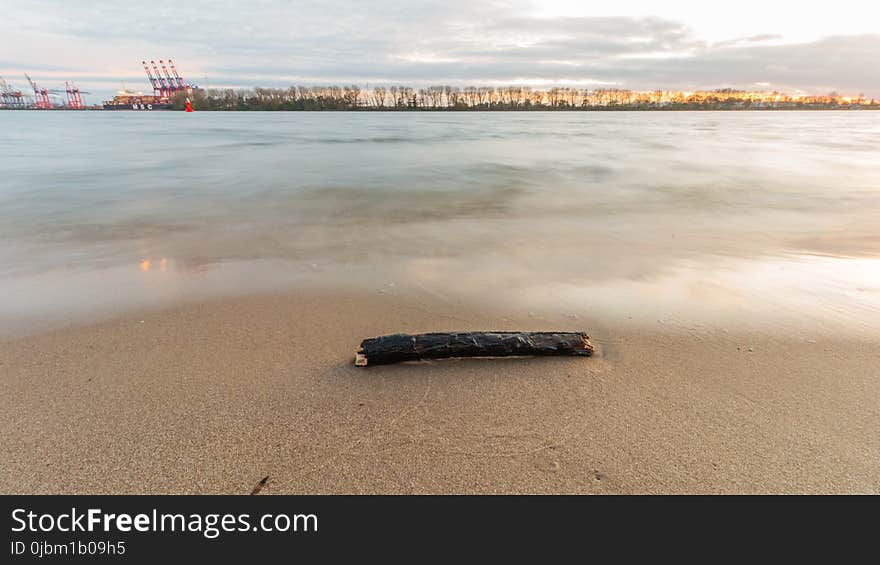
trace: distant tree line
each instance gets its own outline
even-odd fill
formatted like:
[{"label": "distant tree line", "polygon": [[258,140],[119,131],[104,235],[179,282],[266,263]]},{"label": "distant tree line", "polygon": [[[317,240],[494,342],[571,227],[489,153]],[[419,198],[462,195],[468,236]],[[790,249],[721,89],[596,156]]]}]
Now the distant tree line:
[{"label": "distant tree line", "polygon": [[[476,111],[497,110],[603,110],[626,109],[753,109],[767,108],[788,109],[859,107],[880,109],[880,101],[859,96],[844,97],[834,93],[823,96],[789,96],[784,94],[725,89],[688,93],[672,91],[637,91],[617,89],[585,89],[562,87],[541,90],[523,86],[473,87],[434,86],[420,89],[404,86],[382,86],[366,89],[355,86],[330,86],[316,87],[292,86],[287,88],[221,89],[196,90],[188,94],[198,110],[235,111],[257,110],[262,111],[377,110],[411,111],[428,110]],[[183,109],[187,93],[179,93],[171,100],[176,108]]]}]

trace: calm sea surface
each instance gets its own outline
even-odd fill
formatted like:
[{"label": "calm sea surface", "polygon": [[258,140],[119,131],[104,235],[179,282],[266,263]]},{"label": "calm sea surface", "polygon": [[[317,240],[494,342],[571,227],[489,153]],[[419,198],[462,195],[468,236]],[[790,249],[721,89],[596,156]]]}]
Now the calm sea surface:
[{"label": "calm sea surface", "polygon": [[16,112],[0,112],[0,321],[9,333],[33,323],[73,323],[86,318],[243,293],[294,288],[299,284],[340,285],[387,293],[413,288],[452,300],[476,299],[563,315],[609,315],[650,322],[721,324],[776,320],[828,323],[874,331],[880,324],[880,112],[648,113],[212,113]]}]

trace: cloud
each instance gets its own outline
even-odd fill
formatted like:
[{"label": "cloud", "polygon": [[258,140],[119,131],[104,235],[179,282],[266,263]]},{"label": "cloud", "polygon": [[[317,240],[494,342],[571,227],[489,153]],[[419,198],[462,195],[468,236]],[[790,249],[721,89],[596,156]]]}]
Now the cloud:
[{"label": "cloud", "polygon": [[635,89],[671,88],[688,90],[726,86],[752,89],[756,83],[771,83],[774,88],[821,93],[834,90],[880,96],[880,73],[872,72],[880,55],[880,34],[834,36],[794,44],[774,32],[708,43],[688,24],[659,17],[533,17],[530,3],[515,1],[482,2],[451,0],[445,2],[381,0],[371,2],[258,0],[250,3],[153,0],[148,10],[134,10],[130,5],[107,2],[70,3],[54,0],[12,4],[0,26],[6,44],[21,46],[15,53],[0,53],[0,73],[42,72],[48,81],[79,77],[87,88],[115,88],[120,79],[147,87],[140,68],[141,59],[173,57],[184,72],[197,82],[227,86],[280,86],[321,83],[494,84],[508,82],[546,84],[610,85]]},{"label": "cloud", "polygon": [[784,40],[784,36],[777,34],[759,34],[746,37],[741,37],[713,43],[711,47],[718,48],[736,46],[746,46],[752,44],[780,41]]}]

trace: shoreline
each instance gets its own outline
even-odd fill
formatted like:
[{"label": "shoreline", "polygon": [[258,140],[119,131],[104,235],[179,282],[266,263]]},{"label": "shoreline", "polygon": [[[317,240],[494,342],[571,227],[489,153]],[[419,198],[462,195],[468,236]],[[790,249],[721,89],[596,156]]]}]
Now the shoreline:
[{"label": "shoreline", "polygon": [[[248,493],[264,475],[270,478],[261,493],[880,493],[880,440],[870,430],[880,428],[877,340],[838,335],[818,327],[812,337],[767,332],[658,324],[656,330],[622,320],[571,318],[505,312],[412,292],[380,293],[302,289],[129,313],[112,320],[0,342],[2,448],[1,493]],[[355,369],[352,355],[361,339],[387,333],[461,329],[586,330],[598,350],[594,357],[449,360]]]},{"label": "shoreline", "polygon": [[[611,108],[566,108],[514,109],[510,108],[500,109],[470,108],[412,108],[396,109],[392,108],[304,109],[256,109],[252,110],[218,109],[197,109],[201,112],[221,113],[284,112],[325,112],[336,113],[340,112],[363,113],[423,113],[427,112],[442,113],[494,113],[503,112],[516,113],[527,112],[531,113],[538,112],[550,113],[561,112],[800,112],[875,111],[880,110],[880,105],[875,104],[857,108],[845,107],[785,108],[638,108],[631,107]],[[174,109],[161,109],[143,110],[96,107],[88,107],[80,109],[57,107],[48,110],[57,111],[79,111],[142,112],[184,112],[184,108]],[[27,108],[0,108],[0,110],[19,111],[44,111],[47,109]]]}]

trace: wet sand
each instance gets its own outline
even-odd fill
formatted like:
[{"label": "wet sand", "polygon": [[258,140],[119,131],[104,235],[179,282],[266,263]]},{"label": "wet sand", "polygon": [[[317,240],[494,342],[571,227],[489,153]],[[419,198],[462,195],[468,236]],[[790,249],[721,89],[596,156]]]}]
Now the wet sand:
[{"label": "wet sand", "polygon": [[[738,329],[658,321],[656,325],[498,310],[417,293],[303,291],[220,300],[159,311],[149,309],[104,322],[0,342],[0,493],[249,493],[260,478],[270,476],[261,494],[302,493],[880,493],[880,338],[840,334],[815,325],[791,332]],[[362,338],[392,332],[460,329],[586,330],[600,349],[594,358],[453,360],[360,369],[353,366],[353,352]]]}]

